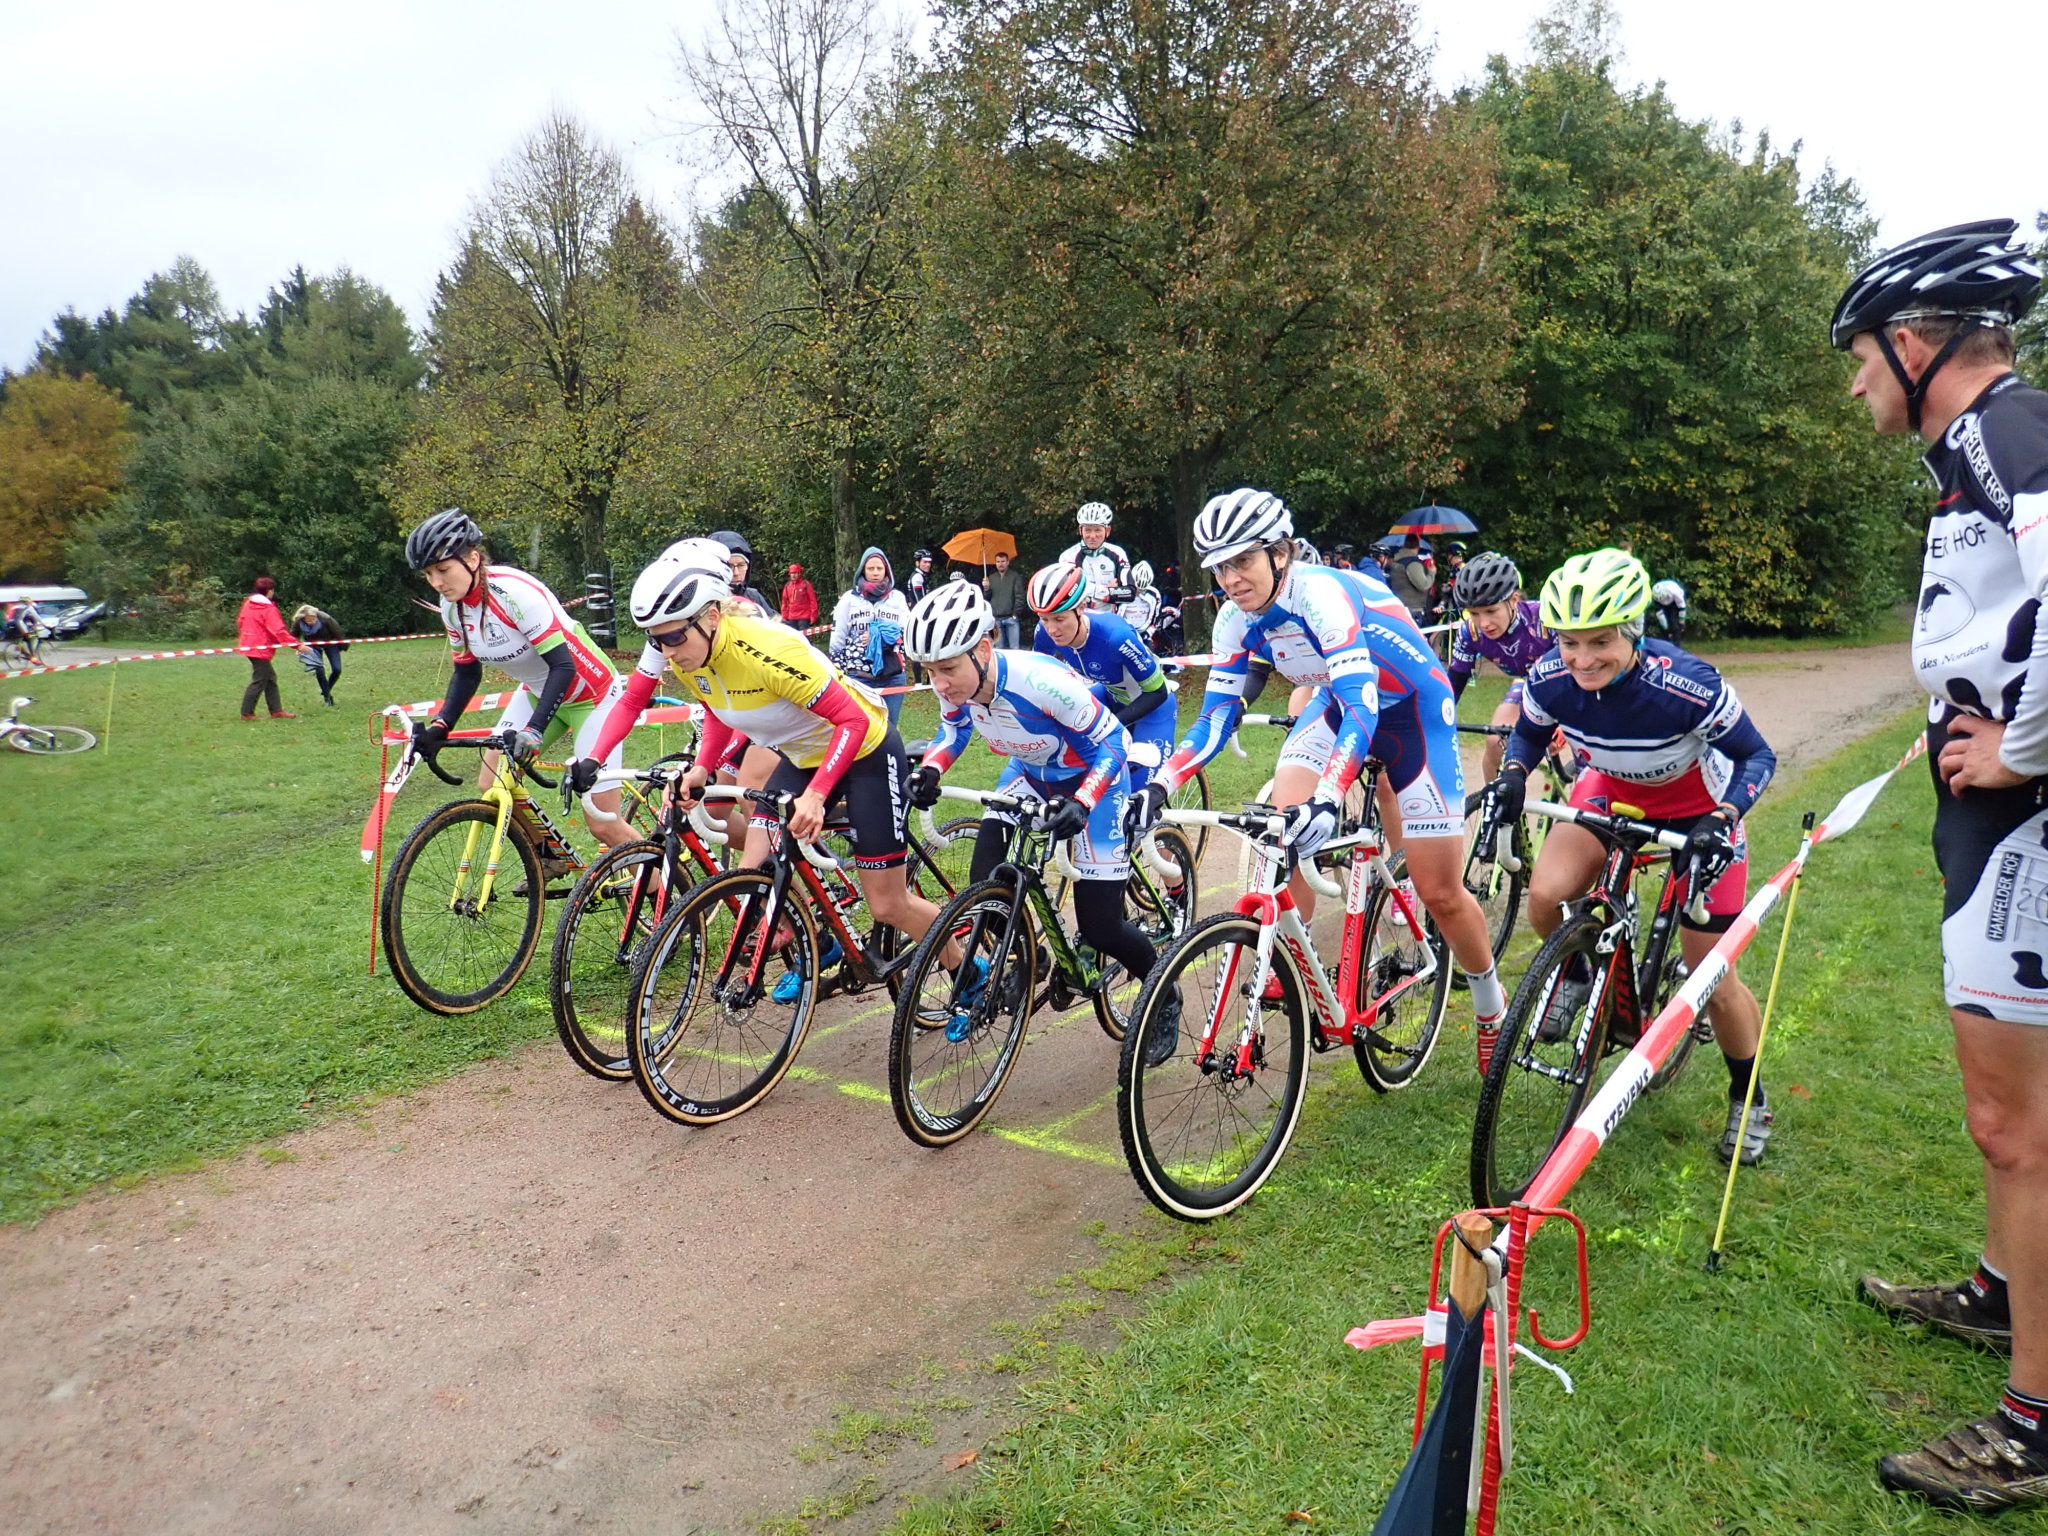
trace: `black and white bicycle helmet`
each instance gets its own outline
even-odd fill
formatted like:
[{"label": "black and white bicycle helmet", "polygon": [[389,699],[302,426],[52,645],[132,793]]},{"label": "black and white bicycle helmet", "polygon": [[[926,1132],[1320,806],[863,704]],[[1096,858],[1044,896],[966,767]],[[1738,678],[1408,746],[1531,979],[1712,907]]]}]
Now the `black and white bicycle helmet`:
[{"label": "black and white bicycle helmet", "polygon": [[728,547],[715,538],[683,539],[662,552],[635,579],[628,606],[634,624],[644,631],[660,626],[688,620],[715,603],[727,602],[733,597]]},{"label": "black and white bicycle helmet", "polygon": [[407,538],[405,552],[408,565],[413,571],[421,571],[441,561],[455,558],[484,543],[484,535],[478,524],[460,508],[452,507],[430,516],[412,530]]},{"label": "black and white bicycle helmet", "polygon": [[[1909,425],[1917,432],[1925,392],[1934,375],[1969,335],[1979,329],[2010,327],[2030,310],[2042,286],[2041,268],[2014,238],[2016,221],[2000,219],[1951,226],[1916,238],[1881,254],[1856,275],[1838,303],[1831,322],[1831,344],[1846,351],[1858,335],[1871,332],[1907,399]],[[1886,333],[1892,321],[1950,317],[1964,322],[1916,380],[1909,378]]]},{"label": "black and white bicycle helmet", "polygon": [[1293,537],[1292,515],[1283,501],[1271,492],[1245,487],[1210,498],[1194,522],[1193,541],[1205,570],[1214,567],[1242,553]]},{"label": "black and white bicycle helmet", "polygon": [[1131,567],[1131,579],[1134,586],[1141,590],[1154,586],[1155,575],[1149,561],[1139,560]]},{"label": "black and white bicycle helmet", "polygon": [[911,613],[903,647],[907,657],[922,664],[966,654],[997,626],[989,601],[979,587],[969,582],[949,582],[931,591],[919,601]]},{"label": "black and white bicycle helmet", "polygon": [[1081,505],[1077,510],[1076,521],[1078,527],[1096,526],[1111,527],[1113,520],[1113,512],[1108,504],[1098,501],[1091,501]]},{"label": "black and white bicycle helmet", "polygon": [[1520,570],[1509,557],[1494,551],[1485,551],[1472,559],[1458,572],[1453,589],[1454,602],[1461,608],[1485,607],[1507,601],[1522,587]]}]

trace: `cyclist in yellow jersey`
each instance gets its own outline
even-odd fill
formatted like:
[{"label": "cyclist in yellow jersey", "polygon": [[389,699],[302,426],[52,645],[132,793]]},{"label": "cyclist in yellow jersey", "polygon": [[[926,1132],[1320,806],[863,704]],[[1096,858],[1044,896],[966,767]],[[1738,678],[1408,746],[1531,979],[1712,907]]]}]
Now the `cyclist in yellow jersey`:
[{"label": "cyclist in yellow jersey", "polygon": [[[589,754],[570,766],[570,783],[579,790],[594,782],[601,759],[625,739],[650,701],[665,669],[673,673],[683,693],[707,709],[698,760],[677,788],[686,805],[748,742],[771,749],[781,758],[765,788],[796,796],[787,827],[801,841],[818,837],[830,801],[845,798],[862,890],[872,915],[917,939],[937,916],[937,908],[910,888],[906,879],[907,759],[880,697],[851,680],[793,630],[773,620],[735,611],[725,550],[711,540],[690,539],[665,550],[635,581],[630,603],[632,617],[649,638],[640,663],[610,707]],[[773,819],[757,816],[747,831],[744,861],[757,867],[767,859]]]}]

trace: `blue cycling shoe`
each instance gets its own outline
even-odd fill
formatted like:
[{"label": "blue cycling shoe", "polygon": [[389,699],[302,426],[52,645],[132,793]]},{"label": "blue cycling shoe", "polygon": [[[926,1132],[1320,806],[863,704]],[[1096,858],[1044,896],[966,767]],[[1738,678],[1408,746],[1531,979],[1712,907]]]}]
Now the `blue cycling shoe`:
[{"label": "blue cycling shoe", "polygon": [[953,1043],[963,1043],[973,1031],[972,1010],[981,999],[986,988],[989,974],[989,966],[985,958],[977,956],[972,959],[973,977],[960,983],[955,1009],[945,1028],[946,1038]]},{"label": "blue cycling shoe", "polygon": [[[796,970],[785,971],[777,981],[770,995],[777,1004],[792,1004],[800,995],[802,988],[802,977]],[[820,975],[841,963],[843,952],[836,938],[828,938],[827,946],[820,958]]]}]

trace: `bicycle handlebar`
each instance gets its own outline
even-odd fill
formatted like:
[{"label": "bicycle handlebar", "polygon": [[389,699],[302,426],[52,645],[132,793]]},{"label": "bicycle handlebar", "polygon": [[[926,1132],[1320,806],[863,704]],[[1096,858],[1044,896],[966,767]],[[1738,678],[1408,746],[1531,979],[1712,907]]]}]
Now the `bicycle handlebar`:
[{"label": "bicycle handlebar", "polygon": [[445,783],[458,786],[464,783],[463,779],[444,770],[438,763],[439,753],[450,748],[458,748],[499,752],[511,758],[516,772],[526,776],[542,787],[552,789],[558,787],[559,780],[550,778],[540,771],[534,759],[521,757],[511,751],[498,732],[478,738],[463,738],[451,736],[431,751],[420,751],[416,742],[408,746],[408,752],[427,764],[431,771]]},{"label": "bicycle handlebar", "polygon": [[[785,820],[797,797],[737,786],[707,785],[699,796],[700,808],[710,803],[735,803],[743,799],[774,810],[778,817]],[[796,841],[795,846],[806,862],[822,872],[842,871],[840,861],[829,852],[815,843]],[[712,835],[703,822],[698,821],[693,810],[692,821],[707,838]],[[720,829],[716,834],[719,841],[728,841],[726,834]]]},{"label": "bicycle handlebar", "polygon": [[[593,804],[595,795],[632,783],[665,785],[685,772],[691,765],[684,763],[675,763],[644,769],[618,768],[601,768],[592,788],[580,796],[581,807],[586,818],[593,822],[616,822],[624,819],[619,815],[602,811]],[[563,792],[565,811],[573,792],[565,786]]]},{"label": "bicycle handlebar", "polygon": [[[1631,817],[1603,814],[1580,808],[1539,801],[1528,804],[1525,809],[1529,812],[1631,837],[1643,837],[1644,842],[1653,842],[1675,854],[1684,850],[1689,840],[1685,834],[1648,827],[1644,822]],[[1684,909],[1686,916],[1696,923],[1705,921],[1708,914],[1706,904],[1708,891],[1706,882],[1692,882],[1701,888],[1688,890],[1688,900]]]},{"label": "bicycle handlebar", "polygon": [[1455,726],[1456,732],[1483,735],[1500,739],[1506,739],[1514,734],[1515,727],[1460,723]]},{"label": "bicycle handlebar", "polygon": [[[1284,846],[1285,820],[1279,813],[1266,809],[1235,813],[1166,807],[1161,810],[1161,820],[1181,825],[1218,827],[1279,847]],[[1295,867],[1309,887],[1325,897],[1342,898],[1342,885],[1325,877],[1311,860],[1297,860]],[[1327,842],[1318,853],[1332,853],[1364,841],[1370,834],[1361,832]]]}]

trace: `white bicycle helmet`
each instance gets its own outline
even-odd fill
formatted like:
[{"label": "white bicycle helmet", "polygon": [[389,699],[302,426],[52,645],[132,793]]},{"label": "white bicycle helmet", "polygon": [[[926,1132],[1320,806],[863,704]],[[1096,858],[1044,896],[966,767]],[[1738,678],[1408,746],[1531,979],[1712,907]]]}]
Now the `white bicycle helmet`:
[{"label": "white bicycle helmet", "polygon": [[1113,515],[1111,507],[1107,504],[1099,501],[1092,501],[1083,504],[1077,509],[1076,519],[1077,527],[1096,526],[1108,527],[1112,525]]},{"label": "white bicycle helmet", "polygon": [[1666,578],[1655,583],[1652,588],[1652,601],[1661,606],[1682,606],[1686,601],[1686,595],[1680,583],[1673,579]]},{"label": "white bicycle helmet", "polygon": [[1311,542],[1304,538],[1297,537],[1295,541],[1297,558],[1300,563],[1306,565],[1320,565],[1324,563],[1319,551]]},{"label": "white bicycle helmet", "polygon": [[1212,568],[1247,551],[1293,537],[1293,525],[1290,511],[1279,497],[1266,491],[1245,487],[1210,498],[1195,521],[1192,538],[1204,569]]},{"label": "white bicycle helmet", "polygon": [[728,602],[733,597],[729,551],[723,543],[709,538],[689,538],[673,544],[648,565],[634,581],[628,610],[635,625],[644,631],[656,625],[687,620],[714,603]]},{"label": "white bicycle helmet", "polygon": [[940,661],[967,653],[997,626],[991,606],[979,587],[971,583],[948,583],[929,592],[912,610],[904,642],[905,655],[921,664]]},{"label": "white bicycle helmet", "polygon": [[1154,582],[1154,573],[1148,561],[1140,560],[1131,567],[1131,578],[1135,587],[1142,589],[1151,587]]}]

